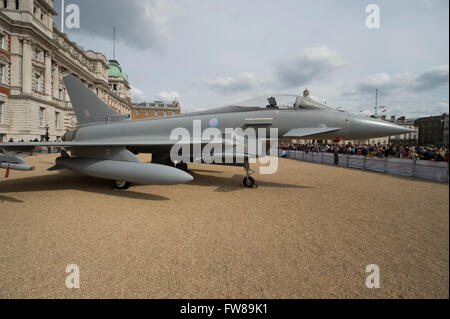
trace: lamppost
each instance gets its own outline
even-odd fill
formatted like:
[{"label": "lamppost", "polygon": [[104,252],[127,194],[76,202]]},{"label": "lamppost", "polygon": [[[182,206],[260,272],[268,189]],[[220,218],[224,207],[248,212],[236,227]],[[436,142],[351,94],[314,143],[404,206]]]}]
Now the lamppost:
[{"label": "lamppost", "polygon": [[50,139],[49,134],[49,128],[48,123],[45,128],[46,130],[45,139],[47,143]]}]

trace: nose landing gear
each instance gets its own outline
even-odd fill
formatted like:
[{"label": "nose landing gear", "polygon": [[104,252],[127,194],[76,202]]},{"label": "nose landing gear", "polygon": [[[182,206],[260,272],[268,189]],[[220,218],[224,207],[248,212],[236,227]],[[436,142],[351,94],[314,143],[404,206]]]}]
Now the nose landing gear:
[{"label": "nose landing gear", "polygon": [[255,187],[256,189],[256,183],[255,181],[252,177],[248,176],[246,177],[245,177],[243,181],[243,185],[248,188],[253,188]]},{"label": "nose landing gear", "polygon": [[246,170],[246,175],[243,180],[243,185],[248,188],[257,188],[257,185],[255,180],[251,176],[254,172],[254,171],[250,169],[250,165],[247,158],[246,160],[245,158],[244,166],[245,172]]}]

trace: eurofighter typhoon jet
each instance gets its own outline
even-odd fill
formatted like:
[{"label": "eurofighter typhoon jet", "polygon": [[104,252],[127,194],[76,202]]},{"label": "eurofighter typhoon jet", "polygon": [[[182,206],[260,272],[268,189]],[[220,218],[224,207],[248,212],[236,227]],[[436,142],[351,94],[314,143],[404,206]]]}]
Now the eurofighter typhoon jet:
[{"label": "eurofighter typhoon jet", "polygon": [[[294,138],[324,140],[363,139],[397,135],[412,132],[411,130],[380,120],[336,110],[311,100],[308,96],[282,95],[268,98],[251,100],[237,104],[211,110],[166,117],[137,120],[130,120],[129,115],[120,115],[104,103],[90,90],[74,76],[68,75],[63,79],[78,121],[77,128],[66,133],[61,142],[19,143],[0,143],[0,148],[9,152],[29,152],[38,147],[59,147],[63,150],[55,165],[48,170],[66,169],[90,176],[111,180],[114,188],[127,189],[131,183],[165,185],[185,183],[192,181],[193,177],[187,172],[187,160],[174,165],[170,156],[171,148],[180,141],[169,139],[174,128],[183,128],[193,136],[196,122],[203,128],[215,128],[225,134],[226,128],[239,129],[252,128],[258,130],[276,128],[279,132],[277,138]],[[22,157],[0,154],[0,168],[11,170],[34,170],[33,166],[27,165]],[[243,183],[246,187],[254,187],[255,181],[250,176],[249,158],[256,156],[245,152],[232,155],[235,161],[229,165],[236,165],[236,158],[240,157],[246,173]],[[142,163],[135,154],[146,153],[152,154],[152,163]],[[206,145],[206,141],[192,139],[185,143],[192,147],[196,144]],[[226,154],[214,154],[222,158]],[[199,160],[191,156],[191,162]]]}]

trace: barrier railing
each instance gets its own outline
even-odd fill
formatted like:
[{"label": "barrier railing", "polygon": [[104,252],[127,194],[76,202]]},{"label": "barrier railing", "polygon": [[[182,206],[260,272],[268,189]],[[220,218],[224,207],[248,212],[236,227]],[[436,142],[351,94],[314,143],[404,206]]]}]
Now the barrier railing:
[{"label": "barrier railing", "polygon": [[360,156],[338,154],[337,157],[332,153],[323,153],[295,151],[290,150],[288,151],[278,150],[279,157],[285,157],[297,160],[323,164],[373,171],[396,175],[415,177],[442,182],[449,182],[449,163],[443,162],[426,161],[394,158],[383,158],[383,159]]}]

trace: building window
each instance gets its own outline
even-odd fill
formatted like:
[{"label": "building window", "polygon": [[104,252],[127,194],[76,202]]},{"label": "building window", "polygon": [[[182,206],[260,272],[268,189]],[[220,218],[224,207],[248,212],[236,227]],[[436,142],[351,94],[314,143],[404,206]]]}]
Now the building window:
[{"label": "building window", "polygon": [[3,122],[3,104],[5,103],[1,102],[0,103],[0,124],[4,123]]},{"label": "building window", "polygon": [[157,111],[155,111],[155,116],[158,116],[159,115]]},{"label": "building window", "polygon": [[3,0],[3,8],[8,8],[8,0]]},{"label": "building window", "polygon": [[15,0],[15,9],[18,10],[20,9],[19,0]]},{"label": "building window", "polygon": [[140,116],[140,110],[136,110],[136,116]]},{"label": "building window", "polygon": [[148,109],[145,113],[146,116],[149,116],[149,112]]},{"label": "building window", "polygon": [[0,64],[0,83],[4,83],[4,65],[2,64]]},{"label": "building window", "polygon": [[39,119],[40,127],[44,127],[44,113],[45,109],[41,107],[39,110]]},{"label": "building window", "polygon": [[0,34],[0,48],[3,49],[4,49],[4,41],[5,43],[4,38],[5,38],[4,35]]},{"label": "building window", "polygon": [[40,82],[40,76],[37,74],[36,74],[33,79],[33,87],[34,91],[39,92],[40,92],[40,87],[41,89]]},{"label": "building window", "polygon": [[55,128],[59,128],[59,122],[60,114],[59,112],[55,112]]},{"label": "building window", "polygon": [[40,51],[39,49],[35,49],[34,52],[34,58],[36,61],[40,61]]}]

